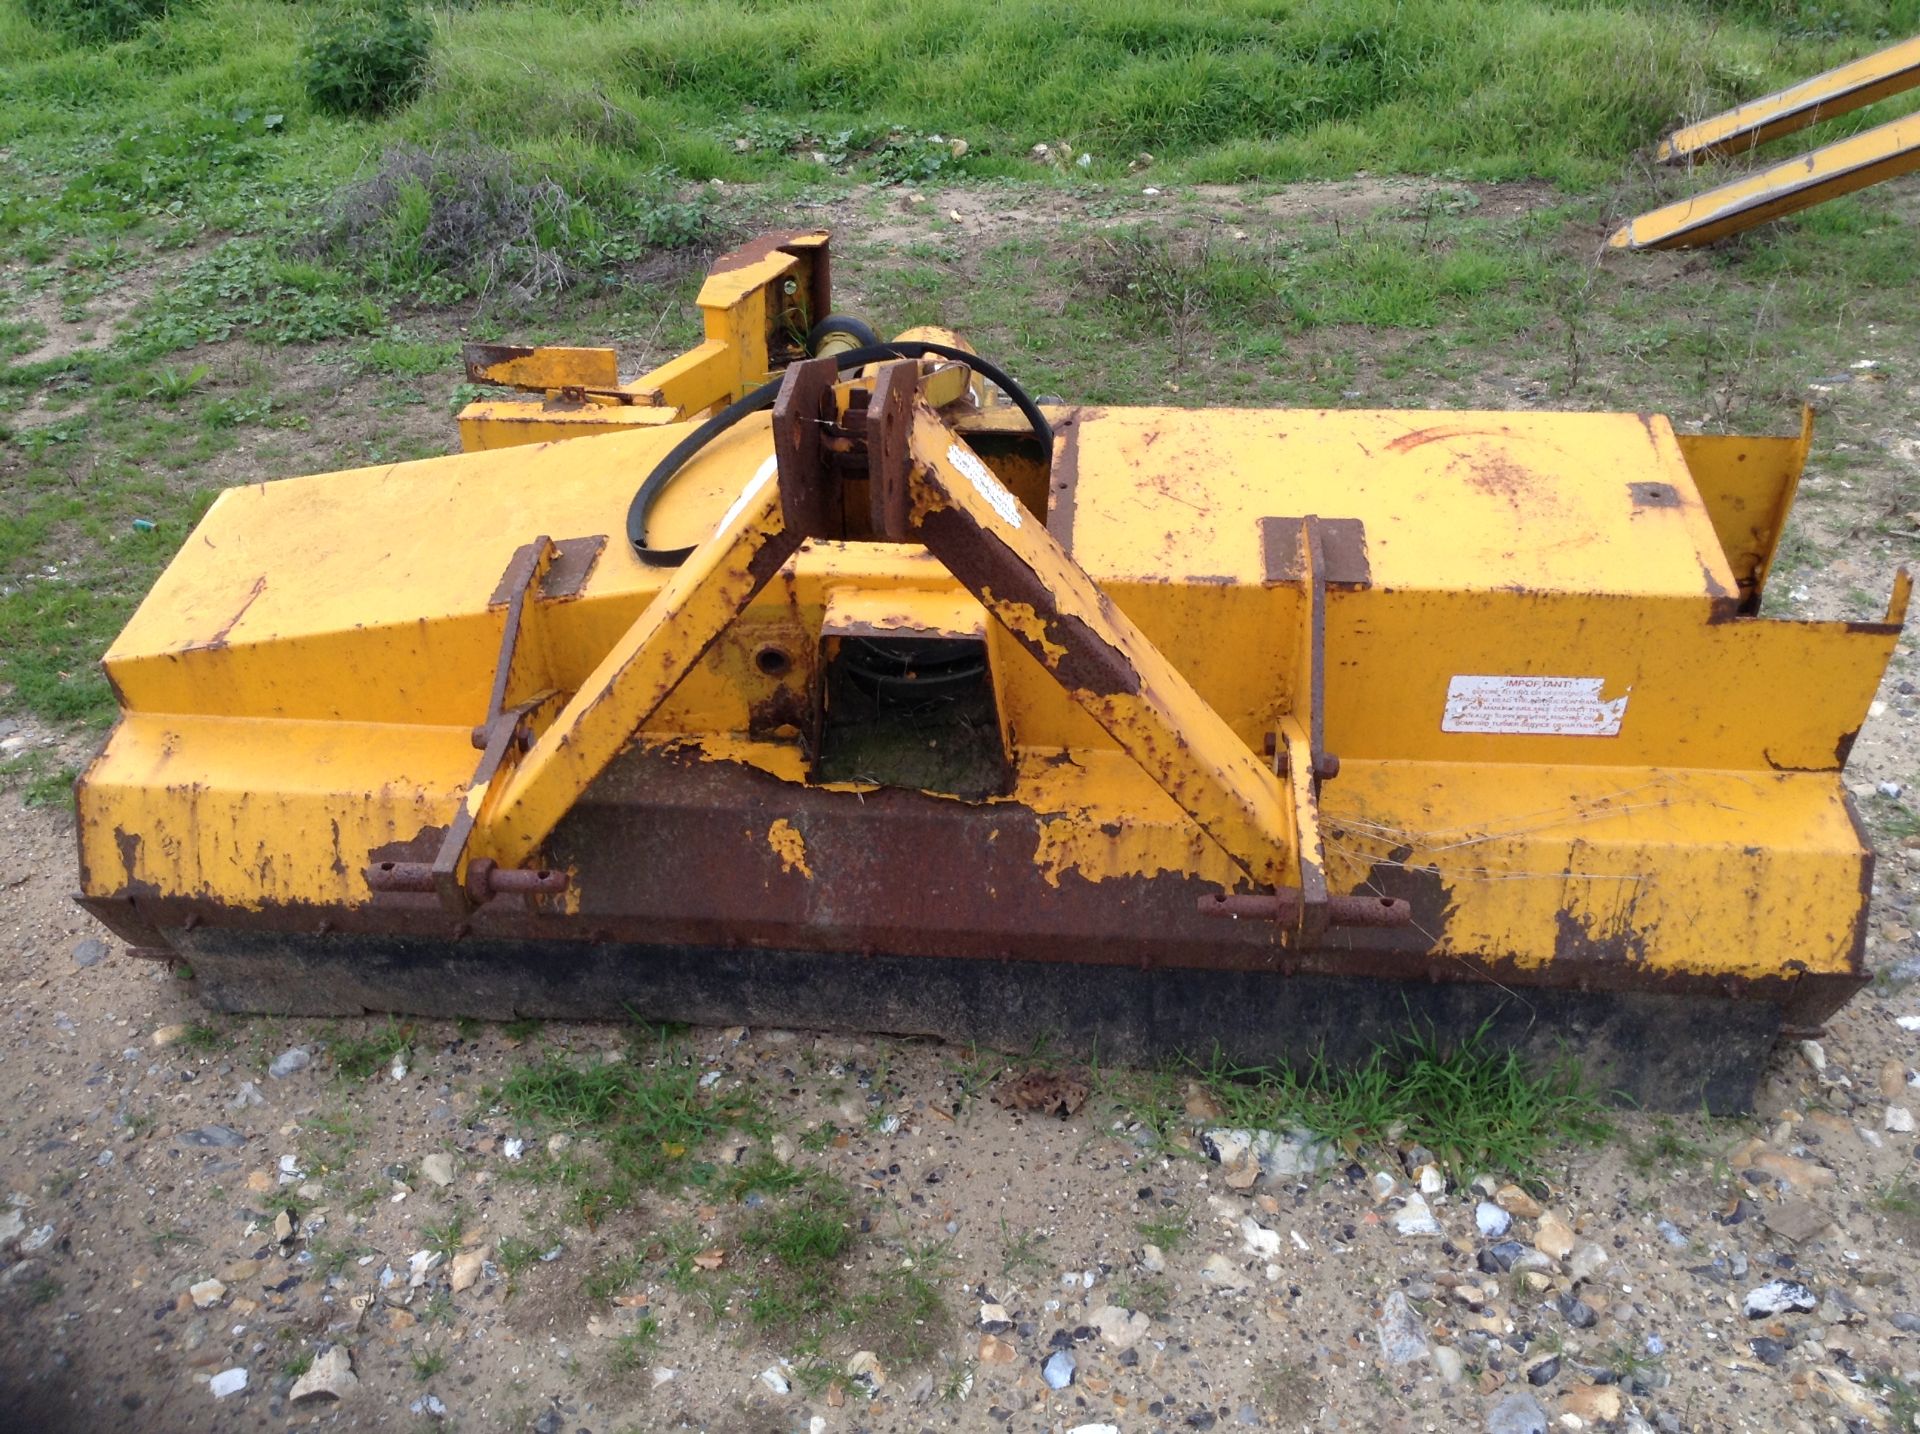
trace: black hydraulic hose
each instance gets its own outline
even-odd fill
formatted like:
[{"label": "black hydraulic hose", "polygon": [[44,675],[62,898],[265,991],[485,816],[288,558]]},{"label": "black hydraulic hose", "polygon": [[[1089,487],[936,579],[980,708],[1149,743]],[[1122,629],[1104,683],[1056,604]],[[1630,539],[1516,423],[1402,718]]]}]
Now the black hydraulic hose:
[{"label": "black hydraulic hose", "polygon": [[[671,549],[650,548],[646,542],[646,527],[651,508],[674,477],[703,448],[746,416],[772,406],[783,380],[775,379],[751,392],[708,419],[684,438],[654,467],[635,494],[628,512],[627,535],[640,560],[654,566],[679,566],[692,554],[694,546]],[[1038,406],[1013,379],[995,365],[961,348],[932,342],[904,341],[862,347],[833,354],[838,372],[892,359],[909,359],[932,355],[957,360],[1000,388],[1025,417],[1051,460],[1053,431]]]}]

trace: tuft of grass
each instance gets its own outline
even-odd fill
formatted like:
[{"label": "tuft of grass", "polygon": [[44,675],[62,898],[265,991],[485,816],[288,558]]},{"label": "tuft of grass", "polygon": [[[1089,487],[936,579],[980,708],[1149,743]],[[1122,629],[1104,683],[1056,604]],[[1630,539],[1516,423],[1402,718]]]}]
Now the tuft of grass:
[{"label": "tuft of grass", "polygon": [[1179,1217],[1159,1218],[1138,1223],[1135,1228],[1145,1242],[1153,1244],[1166,1253],[1171,1253],[1181,1245],[1191,1232],[1191,1220],[1183,1212]]},{"label": "tuft of grass", "polygon": [[[404,379],[417,379],[450,371],[457,366],[460,350],[456,343],[409,338],[396,333],[370,340],[354,352],[354,362],[364,370]],[[468,1021],[462,1025],[462,1037],[470,1040],[479,1023]]]},{"label": "tuft of grass", "polygon": [[1875,1371],[1868,1375],[1867,1384],[1887,1402],[1890,1426],[1897,1430],[1920,1429],[1920,1385],[1910,1379],[1882,1371]]},{"label": "tuft of grass", "polygon": [[1297,1126],[1347,1146],[1394,1140],[1426,1146],[1454,1174],[1464,1177],[1492,1170],[1527,1175],[1554,1151],[1607,1139],[1612,1130],[1603,1100],[1571,1061],[1537,1073],[1513,1049],[1494,1049],[1484,1025],[1470,1037],[1449,1048],[1430,1030],[1413,1029],[1378,1047],[1358,1066],[1337,1067],[1318,1056],[1303,1070],[1237,1067],[1217,1056],[1201,1073],[1226,1113],[1222,1124],[1270,1130]]},{"label": "tuft of grass", "polygon": [[659,1252],[670,1262],[669,1282],[696,1292],[704,1282],[710,1306],[725,1307],[724,1291],[731,1291],[731,1308],[744,1315],[749,1325],[793,1349],[796,1379],[809,1385],[820,1375],[821,1388],[838,1366],[825,1356],[830,1345],[871,1348],[895,1362],[914,1363],[928,1358],[945,1340],[947,1317],[940,1284],[948,1272],[948,1246],[903,1244],[896,1256],[857,1261],[862,1207],[852,1189],[840,1180],[813,1170],[801,1182],[762,1204],[738,1229],[733,1242],[740,1259],[727,1274],[703,1278],[686,1257],[700,1242]]},{"label": "tuft of grass", "polygon": [[608,1299],[625,1291],[641,1280],[645,1275],[649,1262],[644,1252],[630,1252],[607,1261],[582,1281],[582,1291],[588,1298],[598,1300]]},{"label": "tuft of grass", "polygon": [[364,1080],[388,1068],[394,1058],[410,1049],[412,1028],[390,1018],[385,1026],[371,1035],[363,1037],[344,1037],[333,1042],[330,1048],[337,1078],[349,1081]]},{"label": "tuft of grass", "polygon": [[1644,1177],[1651,1176],[1657,1171],[1700,1162],[1709,1156],[1706,1148],[1680,1132],[1670,1117],[1657,1117],[1649,1134],[1643,1139],[1627,1138],[1627,1161],[1635,1172]]},{"label": "tuft of grass", "polygon": [[1869,1201],[1871,1207],[1883,1213],[1908,1217],[1920,1217],[1920,1187],[1907,1178],[1900,1178],[1876,1191]]},{"label": "tuft of grass", "polygon": [[616,1374],[630,1373],[649,1364],[660,1339],[660,1326],[657,1319],[649,1315],[636,1320],[632,1328],[617,1337],[608,1355],[608,1367]]},{"label": "tuft of grass", "polygon": [[197,1021],[189,1024],[180,1042],[183,1048],[203,1053],[208,1053],[229,1048],[233,1043],[230,1036],[208,1023]]},{"label": "tuft of grass", "polygon": [[79,774],[78,768],[68,765],[53,765],[44,752],[29,752],[0,763],[0,790],[18,785],[23,805],[30,807],[71,807],[73,800],[73,785]]},{"label": "tuft of grass", "polygon": [[421,1382],[427,1382],[447,1368],[450,1362],[449,1357],[442,1351],[431,1351],[412,1357],[411,1367],[415,1379]]},{"label": "tuft of grass", "polygon": [[309,1242],[309,1250],[313,1257],[313,1269],[322,1279],[342,1272],[363,1256],[372,1252],[365,1247],[349,1242],[337,1244],[320,1238]]},{"label": "tuft of grass", "polygon": [[466,1227],[465,1213],[455,1209],[442,1222],[422,1226],[422,1237],[425,1248],[442,1254],[450,1260],[461,1249]]},{"label": "tuft of grass", "polygon": [[1003,1251],[1001,1273],[1003,1278],[1014,1278],[1039,1274],[1050,1268],[1050,1262],[1041,1252],[1048,1238],[1045,1233],[1033,1230],[1011,1231],[1003,1216],[1000,1223]]},{"label": "tuft of grass", "polygon": [[[517,1117],[593,1136],[597,1157],[567,1161],[557,1172],[574,1189],[576,1210],[590,1226],[632,1203],[640,1192],[665,1185],[712,1184],[719,1177],[715,1167],[694,1157],[698,1148],[715,1135],[732,1128],[757,1128],[760,1116],[751,1100],[737,1091],[716,1098],[700,1088],[701,1069],[678,1048],[663,1040],[650,1056],[637,1048],[628,1059],[583,1066],[555,1054],[514,1070],[492,1096]],[[747,1179],[765,1188],[782,1178],[756,1164],[748,1168]]]},{"label": "tuft of grass", "polygon": [[552,1248],[552,1241],[541,1243],[517,1237],[508,1237],[498,1242],[494,1252],[495,1261],[510,1280],[539,1263],[545,1251]]},{"label": "tuft of grass", "polygon": [[305,1122],[301,1146],[304,1166],[316,1175],[345,1169],[356,1156],[365,1130],[348,1109],[333,1115],[316,1115]]},{"label": "tuft of grass", "polygon": [[149,24],[166,16],[174,6],[175,0],[24,0],[23,7],[27,15],[37,23],[58,30],[82,45],[102,45],[131,39]]}]

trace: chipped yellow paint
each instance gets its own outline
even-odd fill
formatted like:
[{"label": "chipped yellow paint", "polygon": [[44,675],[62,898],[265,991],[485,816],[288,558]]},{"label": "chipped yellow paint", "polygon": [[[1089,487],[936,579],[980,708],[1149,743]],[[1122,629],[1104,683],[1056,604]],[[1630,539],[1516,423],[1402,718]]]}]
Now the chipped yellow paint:
[{"label": "chipped yellow paint", "polygon": [[1130,761],[1114,753],[1088,757],[1094,766],[1091,772],[1056,763],[1037,761],[1023,764],[1014,793],[1005,800],[1041,813],[1033,861],[1045,881],[1057,889],[1066,874],[1094,883],[1116,879],[1188,874],[1237,890],[1246,883],[1230,858]]},{"label": "chipped yellow paint", "polygon": [[1053,639],[1047,623],[1029,603],[998,599],[988,587],[983,594],[985,604],[1008,630],[1038,647],[1048,669],[1057,670],[1059,663],[1067,654],[1067,649]]},{"label": "chipped yellow paint", "polygon": [[767,835],[768,845],[780,861],[784,872],[797,872],[811,881],[814,874],[807,861],[805,844],[802,833],[785,817],[776,819],[771,825]]},{"label": "chipped yellow paint", "polygon": [[[1445,772],[1418,762],[1348,762],[1322,792],[1329,879],[1336,890],[1363,890],[1377,865],[1403,866],[1435,874],[1449,894],[1445,925],[1431,932],[1441,952],[1490,956],[1537,968],[1549,964],[1562,943],[1620,942],[1627,958],[1669,972],[1759,977],[1779,975],[1801,963],[1811,972],[1846,971],[1851,941],[1834,942],[1834,932],[1850,933],[1866,862],[1837,783],[1820,773],[1710,772],[1467,764]],[[1794,834],[1772,845],[1753,841],[1758,830]]]}]

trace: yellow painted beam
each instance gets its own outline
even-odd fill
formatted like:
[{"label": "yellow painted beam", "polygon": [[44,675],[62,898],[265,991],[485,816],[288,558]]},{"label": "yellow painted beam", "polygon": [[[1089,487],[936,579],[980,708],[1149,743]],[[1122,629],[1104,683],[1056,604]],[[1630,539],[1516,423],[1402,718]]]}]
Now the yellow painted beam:
[{"label": "yellow painted beam", "polygon": [[1681,129],[1661,142],[1655,156],[1660,163],[1674,163],[1745,150],[1826,119],[1844,114],[1920,85],[1920,35]]},{"label": "yellow painted beam", "polygon": [[[1043,664],[1060,687],[1260,886],[1292,885],[1298,868],[1291,813],[1282,783],[1129,617],[1113,604],[1040,520],[1024,510],[979,458],[956,438],[924,401],[913,407],[910,447],[914,529],[979,600],[990,616]],[[942,509],[960,514],[960,537],[940,538]],[[1017,574],[1017,591],[994,591],[994,572]],[[978,552],[975,543],[998,554],[998,560],[955,561],[958,554]]]},{"label": "yellow painted beam", "polygon": [[1920,169],[1920,115],[1909,116],[1635,218],[1610,236],[1609,246],[1616,249],[1641,250],[1696,247],[1873,184]]},{"label": "yellow painted beam", "polygon": [[468,381],[533,390],[571,388],[612,388],[618,383],[616,350],[612,349],[546,346],[533,348],[492,344],[468,344],[462,354]]},{"label": "yellow painted beam", "polygon": [[468,792],[467,801],[477,820],[472,854],[490,856],[510,867],[525,863],[593,780],[670,695],[800,543],[784,526],[773,458],[769,457],[751,478],[710,539],[673,573],[632,627],[615,644],[509,777],[490,792]]}]

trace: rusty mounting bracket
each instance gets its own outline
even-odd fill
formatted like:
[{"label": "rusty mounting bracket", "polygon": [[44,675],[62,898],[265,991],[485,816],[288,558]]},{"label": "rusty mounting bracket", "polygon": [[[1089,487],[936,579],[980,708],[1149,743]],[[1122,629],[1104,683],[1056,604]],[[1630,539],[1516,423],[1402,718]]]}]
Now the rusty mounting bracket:
[{"label": "rusty mounting bracket", "polygon": [[[480,801],[493,781],[531,747],[537,715],[556,704],[560,695],[547,681],[546,663],[535,639],[529,639],[528,607],[537,589],[556,572],[564,551],[544,535],[516,550],[489,605],[504,609],[501,640],[485,716],[469,736],[482,753],[461,803],[431,862],[383,862],[367,869],[366,877],[373,892],[433,893],[448,912],[461,917],[500,894],[550,894],[565,891],[570,880],[564,871],[507,869],[486,858],[467,859]],[[587,567],[605,540],[595,542]]]}]

